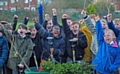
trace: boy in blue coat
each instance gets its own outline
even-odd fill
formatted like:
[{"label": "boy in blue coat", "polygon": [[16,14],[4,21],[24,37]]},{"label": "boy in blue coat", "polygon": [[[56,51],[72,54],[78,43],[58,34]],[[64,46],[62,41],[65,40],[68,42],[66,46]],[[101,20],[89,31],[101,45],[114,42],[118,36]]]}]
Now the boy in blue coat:
[{"label": "boy in blue coat", "polygon": [[116,40],[115,42],[115,38],[116,38],[114,33],[113,31],[108,29],[104,30],[103,29],[100,20],[99,22],[99,17],[95,18],[97,19],[96,22],[97,20],[96,25],[97,40],[98,42],[98,51],[95,58],[92,63],[94,67],[93,68],[101,74],[115,74],[117,69],[120,65],[120,53],[119,55],[120,51],[120,48],[118,46]]},{"label": "boy in blue coat", "polygon": [[1,32],[0,33],[0,74],[2,74],[1,71],[2,73],[2,68],[7,59],[8,55],[8,45],[7,47],[8,43],[7,45],[7,39],[3,36]]}]

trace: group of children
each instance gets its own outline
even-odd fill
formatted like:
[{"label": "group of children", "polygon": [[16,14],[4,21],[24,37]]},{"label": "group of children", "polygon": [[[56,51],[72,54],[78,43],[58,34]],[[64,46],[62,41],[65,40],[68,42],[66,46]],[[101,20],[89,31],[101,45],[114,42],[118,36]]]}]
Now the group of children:
[{"label": "group of children", "polygon": [[[47,60],[50,59],[57,64],[58,63],[64,63],[69,61],[73,61],[75,63],[84,60],[92,64],[94,70],[93,74],[117,74],[117,70],[120,65],[120,55],[119,57],[120,50],[119,45],[120,47],[120,29],[120,19],[116,19],[112,22],[112,15],[108,14],[105,19],[100,19],[99,16],[95,16],[94,14],[88,16],[84,10],[81,11],[82,17],[83,15],[83,20],[78,21],[74,22],[69,18],[67,14],[63,14],[62,17],[62,26],[60,26],[57,20],[57,11],[56,9],[52,9],[53,15],[52,20],[49,16],[49,14],[45,14],[44,20],[43,17],[43,9],[41,4],[38,8],[38,22],[36,18],[31,19],[34,23],[34,25],[30,26],[27,28],[26,26],[30,18],[26,17],[25,16],[23,23],[19,25],[17,30],[16,31],[16,27],[18,20],[18,16],[16,15],[14,16],[14,20],[12,26],[5,22],[0,22],[0,71],[1,73],[3,68],[3,74],[18,74],[19,67],[20,68],[24,68],[35,67],[36,65],[36,58],[37,60],[38,66],[40,66],[41,59]],[[83,23],[86,26],[82,27]]]}]

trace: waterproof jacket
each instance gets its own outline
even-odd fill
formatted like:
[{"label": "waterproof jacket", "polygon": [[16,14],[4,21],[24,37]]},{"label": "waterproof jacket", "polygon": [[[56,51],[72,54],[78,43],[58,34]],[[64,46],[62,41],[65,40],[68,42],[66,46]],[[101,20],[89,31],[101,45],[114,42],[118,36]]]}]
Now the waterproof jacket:
[{"label": "waterproof jacket", "polygon": [[115,27],[112,21],[107,23],[109,24],[108,25],[109,29],[113,30],[114,34],[115,32],[116,39],[118,43],[119,47],[120,45],[120,30],[119,30],[116,28]]},{"label": "waterproof jacket", "polygon": [[43,51],[42,55],[45,60],[47,60],[50,56],[50,45],[48,40],[47,37],[53,37],[53,38],[52,42],[50,39],[50,42],[54,43],[52,44],[52,48],[54,48],[54,50],[53,55],[56,60],[61,63],[61,57],[64,53],[66,45],[65,46],[65,42],[61,35],[57,36],[59,37],[55,37],[52,35],[53,34],[49,32],[43,28],[43,26],[37,23],[36,22],[35,26],[41,36],[42,36],[43,40]]},{"label": "waterproof jacket", "polygon": [[[19,34],[15,35],[9,32],[2,26],[0,29],[0,31],[4,34],[11,44],[11,46],[8,60],[7,65],[10,69],[15,70],[19,70],[17,68],[18,64],[23,64],[24,65],[26,63],[28,65],[30,58],[32,54],[33,48],[33,44],[31,39],[30,36],[25,36],[27,37],[22,38],[18,35]],[[22,58],[20,58],[21,55]]]},{"label": "waterproof jacket", "polygon": [[101,25],[100,21],[97,21],[96,24],[96,31],[97,35],[98,47],[98,51],[95,58],[92,63],[94,67],[93,68],[97,71],[101,73],[99,74],[111,74],[115,73],[117,69],[120,65],[120,53],[119,55],[120,51],[120,48],[118,47],[113,47],[112,44],[108,44],[105,42],[103,37],[104,33],[104,32]]},{"label": "waterproof jacket", "polygon": [[67,24],[66,19],[62,19],[63,29],[66,36],[66,38],[65,38],[67,42],[67,50],[68,58],[69,56],[72,60],[73,58],[72,59],[73,53],[72,52],[73,48],[71,48],[72,43],[71,45],[70,40],[70,39],[77,38],[78,38],[78,41],[74,43],[75,45],[74,49],[75,51],[75,57],[76,61],[82,60],[84,56],[84,52],[85,54],[84,50],[87,46],[87,41],[86,37],[83,33],[79,31],[78,35],[74,35]]},{"label": "waterproof jacket", "polygon": [[91,18],[88,16],[87,15],[84,19],[87,29],[88,28],[92,35],[92,39],[91,48],[90,48],[92,52],[92,54],[96,55],[98,50],[97,37],[96,33],[96,29],[92,21],[91,22]]},{"label": "waterproof jacket", "polygon": [[88,45],[85,49],[85,53],[83,59],[84,60],[88,62],[90,62],[91,58],[91,53],[90,49],[92,40],[92,37],[91,33],[86,26],[85,26],[81,28],[81,32],[83,32],[87,39],[87,45]]},{"label": "waterproof jacket", "polygon": [[8,55],[8,43],[7,45],[8,42],[5,36],[0,36],[0,68],[2,68],[7,59]]}]

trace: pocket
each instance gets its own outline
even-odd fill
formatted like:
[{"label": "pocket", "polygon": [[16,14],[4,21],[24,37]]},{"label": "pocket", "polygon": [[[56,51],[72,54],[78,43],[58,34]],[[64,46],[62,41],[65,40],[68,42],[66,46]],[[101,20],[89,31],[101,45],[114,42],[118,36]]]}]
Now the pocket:
[{"label": "pocket", "polygon": [[94,68],[95,67],[101,68],[102,67],[101,58],[95,57],[95,58],[92,63]]}]

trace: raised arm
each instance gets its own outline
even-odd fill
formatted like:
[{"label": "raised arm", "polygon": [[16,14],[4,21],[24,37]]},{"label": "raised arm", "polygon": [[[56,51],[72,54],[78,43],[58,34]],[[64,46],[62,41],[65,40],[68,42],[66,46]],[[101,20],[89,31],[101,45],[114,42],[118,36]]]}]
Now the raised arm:
[{"label": "raised arm", "polygon": [[46,26],[48,22],[49,18],[50,20],[49,14],[45,14],[45,19],[42,24],[45,29],[46,27]]},{"label": "raised arm", "polygon": [[52,19],[53,25],[58,25],[59,26],[57,19],[57,11],[54,7],[52,10],[53,15]]},{"label": "raised arm", "polygon": [[91,34],[96,34],[95,28],[96,29],[90,17],[88,16],[84,10],[82,10],[81,14],[83,15],[84,19],[84,21],[88,29],[90,30]]},{"label": "raised arm", "polygon": [[102,25],[100,21],[98,16],[97,15],[97,19],[96,22],[97,20],[96,25],[96,29],[97,39],[98,45],[102,45],[101,44],[104,40],[103,35],[104,37],[104,31],[102,27]]},{"label": "raised arm", "polygon": [[28,21],[29,21],[29,17],[25,16],[23,22],[23,24],[27,25]]},{"label": "raised arm", "polygon": [[113,31],[115,34],[117,38],[119,34],[119,30],[115,28],[115,27],[112,21],[112,14],[108,14],[107,16],[107,20],[109,29],[113,30]]},{"label": "raised arm", "polygon": [[38,21],[42,26],[43,22],[43,7],[41,3],[38,8]]},{"label": "raised arm", "polygon": [[67,14],[63,14],[62,16],[62,20],[63,30],[66,36],[69,36],[71,32],[71,31],[67,23],[67,16],[68,18]]},{"label": "raised arm", "polygon": [[13,31],[15,31],[17,24],[18,20],[18,16],[16,15],[14,15],[13,20],[13,25],[12,23],[13,29]]},{"label": "raised arm", "polygon": [[33,21],[35,23],[35,27],[38,32],[40,35],[40,36],[44,38],[47,37],[48,33],[44,28],[41,24],[40,26],[40,23],[37,22],[36,18],[34,18]]}]

